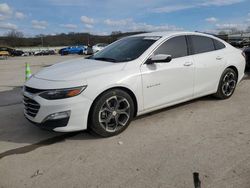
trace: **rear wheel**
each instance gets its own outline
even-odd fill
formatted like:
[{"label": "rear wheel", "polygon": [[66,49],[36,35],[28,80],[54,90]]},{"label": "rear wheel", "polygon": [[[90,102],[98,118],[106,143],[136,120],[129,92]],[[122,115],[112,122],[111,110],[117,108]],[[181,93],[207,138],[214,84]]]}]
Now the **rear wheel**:
[{"label": "rear wheel", "polygon": [[233,94],[235,90],[237,83],[237,76],[236,72],[232,69],[231,68],[227,68],[223,73],[221,77],[218,89],[215,95],[215,97],[216,97],[220,99],[225,99],[230,98]]},{"label": "rear wheel", "polygon": [[94,103],[90,112],[90,126],[89,128],[95,133],[99,135],[104,137],[108,137],[116,135],[122,132],[127,128],[131,121],[133,117],[134,111],[134,104],[132,99],[129,94],[122,90],[118,89],[114,89],[106,92],[96,99]]}]

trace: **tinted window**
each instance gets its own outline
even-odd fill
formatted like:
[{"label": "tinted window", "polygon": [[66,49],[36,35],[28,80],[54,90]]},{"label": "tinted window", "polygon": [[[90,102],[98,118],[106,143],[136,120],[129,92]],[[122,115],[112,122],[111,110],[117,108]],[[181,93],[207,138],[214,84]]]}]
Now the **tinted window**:
[{"label": "tinted window", "polygon": [[214,41],[213,39],[216,50],[222,49],[226,47],[225,46],[222,42],[218,42],[220,41],[214,39]]},{"label": "tinted window", "polygon": [[193,49],[193,54],[197,54],[211,51],[215,50],[214,43],[213,44],[213,39],[209,38],[210,37],[198,36],[191,36],[191,40]]},{"label": "tinted window", "polygon": [[133,60],[137,58],[145,52],[151,45],[157,41],[160,37],[129,37],[120,40],[112,44],[90,57],[89,59],[94,59],[103,61],[118,62],[124,62]]},{"label": "tinted window", "polygon": [[186,39],[185,36],[179,36],[168,40],[159,47],[154,53],[155,55],[160,54],[165,54],[170,55],[173,57],[171,58],[176,58],[186,56],[188,55]]}]

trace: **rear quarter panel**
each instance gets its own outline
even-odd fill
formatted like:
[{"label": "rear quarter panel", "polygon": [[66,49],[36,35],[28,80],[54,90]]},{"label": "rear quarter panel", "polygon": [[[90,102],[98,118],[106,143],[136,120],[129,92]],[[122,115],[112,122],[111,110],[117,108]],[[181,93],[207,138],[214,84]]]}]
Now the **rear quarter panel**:
[{"label": "rear quarter panel", "polygon": [[226,66],[225,68],[232,66],[236,67],[238,71],[238,82],[241,81],[244,75],[245,67],[246,64],[245,59],[242,54],[242,50],[236,48],[231,46],[232,45],[228,45],[227,48],[225,55],[226,59]]}]

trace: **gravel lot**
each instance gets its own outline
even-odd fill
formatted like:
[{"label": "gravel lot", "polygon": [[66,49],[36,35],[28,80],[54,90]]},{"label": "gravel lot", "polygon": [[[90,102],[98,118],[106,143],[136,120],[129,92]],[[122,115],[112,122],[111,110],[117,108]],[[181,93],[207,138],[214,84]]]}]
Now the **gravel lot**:
[{"label": "gravel lot", "polygon": [[33,73],[45,66],[70,58],[79,58],[79,56],[46,56],[42,57],[18,57],[0,61],[0,187],[68,187],[167,187],[171,188],[176,187],[181,188],[194,187],[193,178],[193,172],[199,172],[202,187],[217,188],[249,188],[250,182],[250,87],[250,76],[246,75],[244,80],[239,84],[233,97],[228,100],[222,101],[209,97],[205,97],[140,117],[134,120],[125,132],[115,137],[103,139],[93,136],[86,132],[70,133],[57,133],[40,130],[29,123],[23,116],[23,107],[21,103],[21,86],[24,81],[24,63],[29,61]]}]

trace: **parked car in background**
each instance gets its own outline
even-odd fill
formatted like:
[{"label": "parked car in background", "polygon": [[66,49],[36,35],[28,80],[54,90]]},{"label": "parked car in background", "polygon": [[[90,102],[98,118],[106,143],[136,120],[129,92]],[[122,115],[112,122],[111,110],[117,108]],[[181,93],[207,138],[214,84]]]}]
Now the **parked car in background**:
[{"label": "parked car in background", "polygon": [[87,49],[84,51],[84,55],[91,55],[95,52],[93,52],[93,47],[89,45],[85,48]]},{"label": "parked car in background", "polygon": [[244,49],[243,52],[244,55],[246,60],[246,67],[249,71],[250,69],[250,47],[248,47]]},{"label": "parked car in background", "polygon": [[8,56],[22,56],[22,55],[24,52],[20,50],[18,50],[8,47],[0,47],[0,51],[7,51],[8,52]]},{"label": "parked car in background", "polygon": [[7,48],[0,48],[0,57],[8,58],[6,57],[10,56],[10,53],[5,49]]},{"label": "parked car in background", "polygon": [[229,40],[231,41],[229,43],[233,46],[235,47],[242,48],[246,46],[250,46],[250,39],[246,38],[244,39],[240,40],[238,39]]},{"label": "parked car in background", "polygon": [[41,128],[62,132],[68,132],[89,129],[98,134],[105,137],[117,135],[126,129],[134,117],[196,98],[212,94],[220,99],[227,99],[232,96],[238,83],[244,77],[245,60],[240,51],[219,38],[210,35],[192,32],[157,32],[153,33],[147,33],[131,36],[118,40],[99,52],[85,59],[75,59],[53,65],[42,70],[34,75],[25,83],[23,91],[24,97],[24,116]]},{"label": "parked car in background", "polygon": [[38,53],[38,51],[25,51],[23,55],[21,56],[34,56],[35,52]]},{"label": "parked car in background", "polygon": [[93,53],[95,53],[99,51],[100,51],[105,48],[108,44],[104,43],[100,43],[98,44],[97,44],[92,47],[93,51]]},{"label": "parked car in background", "polygon": [[76,54],[82,55],[86,49],[86,47],[84,46],[69,46],[69,47],[61,49],[60,51],[59,49],[59,54],[61,55]]},{"label": "parked car in background", "polygon": [[53,50],[40,50],[42,51],[38,51],[34,52],[34,55],[37,56],[41,56],[50,55],[54,55],[55,53],[55,51]]},{"label": "parked car in background", "polygon": [[69,47],[65,47],[67,48],[62,48],[58,50],[58,54],[62,55],[62,52]]},{"label": "parked car in background", "polygon": [[33,53],[27,52],[25,52],[21,55],[24,56],[29,56]]},{"label": "parked car in background", "polygon": [[236,47],[240,47],[241,40],[237,39],[231,39],[229,42],[232,46]]},{"label": "parked car in background", "polygon": [[249,46],[250,48],[250,39],[249,38],[247,39],[248,38],[244,39],[241,41],[241,46],[244,47],[248,47]]},{"label": "parked car in background", "polygon": [[42,51],[40,49],[39,51],[35,51],[33,55],[35,56],[39,56],[42,55]]},{"label": "parked car in background", "polygon": [[23,51],[19,50],[14,50],[11,52],[11,56],[21,56],[25,53]]}]

